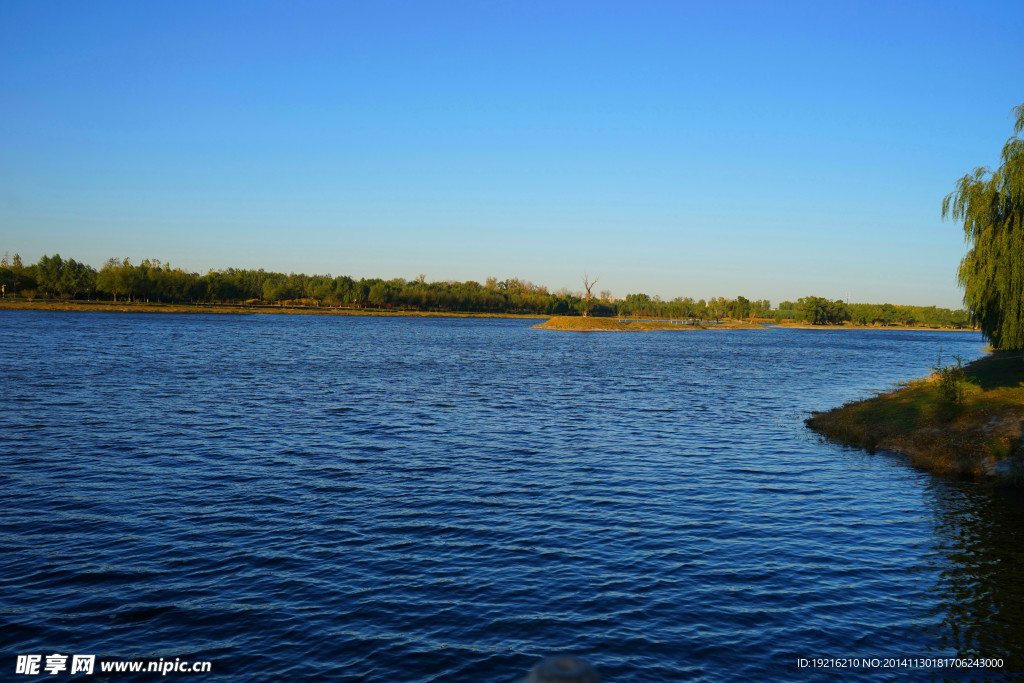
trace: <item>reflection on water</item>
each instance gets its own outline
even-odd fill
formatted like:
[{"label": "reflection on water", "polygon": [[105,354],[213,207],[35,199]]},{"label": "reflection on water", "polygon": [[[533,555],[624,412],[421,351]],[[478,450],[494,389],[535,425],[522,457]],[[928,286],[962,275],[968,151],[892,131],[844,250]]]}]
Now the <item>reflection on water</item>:
[{"label": "reflection on water", "polygon": [[1019,491],[982,485],[936,480],[927,485],[926,500],[934,515],[934,553],[930,559],[938,573],[937,598],[933,613],[941,622],[942,628],[936,629],[936,635],[944,645],[961,657],[1003,657],[1008,671],[1024,672],[1024,538],[1024,501]]}]

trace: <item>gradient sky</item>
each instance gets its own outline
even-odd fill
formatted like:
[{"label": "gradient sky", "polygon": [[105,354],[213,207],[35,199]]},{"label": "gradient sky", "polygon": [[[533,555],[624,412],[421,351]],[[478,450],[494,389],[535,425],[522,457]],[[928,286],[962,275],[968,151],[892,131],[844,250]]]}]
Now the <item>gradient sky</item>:
[{"label": "gradient sky", "polygon": [[512,2],[6,2],[0,3],[0,252],[20,253],[27,263],[54,252],[99,266],[109,257],[154,258],[197,272],[232,266],[296,272],[453,280],[518,277],[554,288],[580,289],[582,272],[600,276],[599,289],[675,296],[792,299],[807,295],[918,305],[961,306],[954,270],[965,250],[960,226],[941,219],[941,199],[975,166],[993,166],[1012,129],[1010,109],[1024,100],[1024,3],[1009,2]]}]

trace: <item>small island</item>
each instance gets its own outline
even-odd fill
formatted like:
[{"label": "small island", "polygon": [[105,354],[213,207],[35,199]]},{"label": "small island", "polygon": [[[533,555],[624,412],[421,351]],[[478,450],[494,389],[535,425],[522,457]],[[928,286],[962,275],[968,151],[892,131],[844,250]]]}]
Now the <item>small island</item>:
[{"label": "small island", "polygon": [[648,320],[640,319],[630,320],[611,318],[583,316],[556,316],[542,323],[532,326],[535,329],[581,332],[635,332],[658,331],[689,331],[715,329],[765,329],[764,325],[752,322],[741,322],[735,321],[715,323],[688,321]]}]

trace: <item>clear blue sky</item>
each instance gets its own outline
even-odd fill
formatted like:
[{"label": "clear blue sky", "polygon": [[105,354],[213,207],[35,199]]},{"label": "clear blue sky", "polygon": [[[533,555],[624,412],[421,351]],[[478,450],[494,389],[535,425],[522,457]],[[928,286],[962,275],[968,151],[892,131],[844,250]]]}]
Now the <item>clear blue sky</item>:
[{"label": "clear blue sky", "polygon": [[20,253],[27,263],[54,252],[99,266],[109,257],[157,258],[196,272],[232,266],[296,272],[455,280],[519,277],[552,287],[578,289],[585,269],[616,295],[642,291],[650,294],[790,299],[810,294],[851,300],[960,307],[954,271],[965,249],[960,226],[940,219],[940,203],[959,177],[976,166],[997,164],[999,150],[1012,131],[1009,110],[1024,101],[1024,3],[1010,2],[510,2],[7,2],[0,3],[0,252]]}]

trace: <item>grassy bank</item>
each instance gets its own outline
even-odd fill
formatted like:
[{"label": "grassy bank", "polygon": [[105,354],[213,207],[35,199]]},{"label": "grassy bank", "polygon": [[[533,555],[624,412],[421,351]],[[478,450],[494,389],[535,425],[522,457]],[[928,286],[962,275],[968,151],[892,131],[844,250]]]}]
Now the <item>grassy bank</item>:
[{"label": "grassy bank", "polygon": [[805,421],[811,429],[836,442],[866,449],[872,453],[880,449],[905,454],[914,465],[938,474],[993,480],[1018,486],[1024,485],[1024,451],[1021,441],[1024,412],[1024,364],[1019,353],[996,352],[958,369],[951,366],[926,379],[914,382],[895,391],[813,415]]},{"label": "grassy bank", "polygon": [[571,331],[686,331],[708,329],[766,329],[759,324],[734,322],[717,324],[683,324],[660,321],[640,320],[621,321],[613,318],[558,316],[550,319],[543,323],[532,326],[536,329]]},{"label": "grassy bank", "polygon": [[360,309],[306,306],[289,306],[234,304],[173,304],[134,302],[81,301],[0,301],[0,310],[32,310],[148,313],[263,314],[288,315],[380,316],[389,317],[468,317],[542,319],[549,316],[528,314],[505,314],[392,310]]}]

